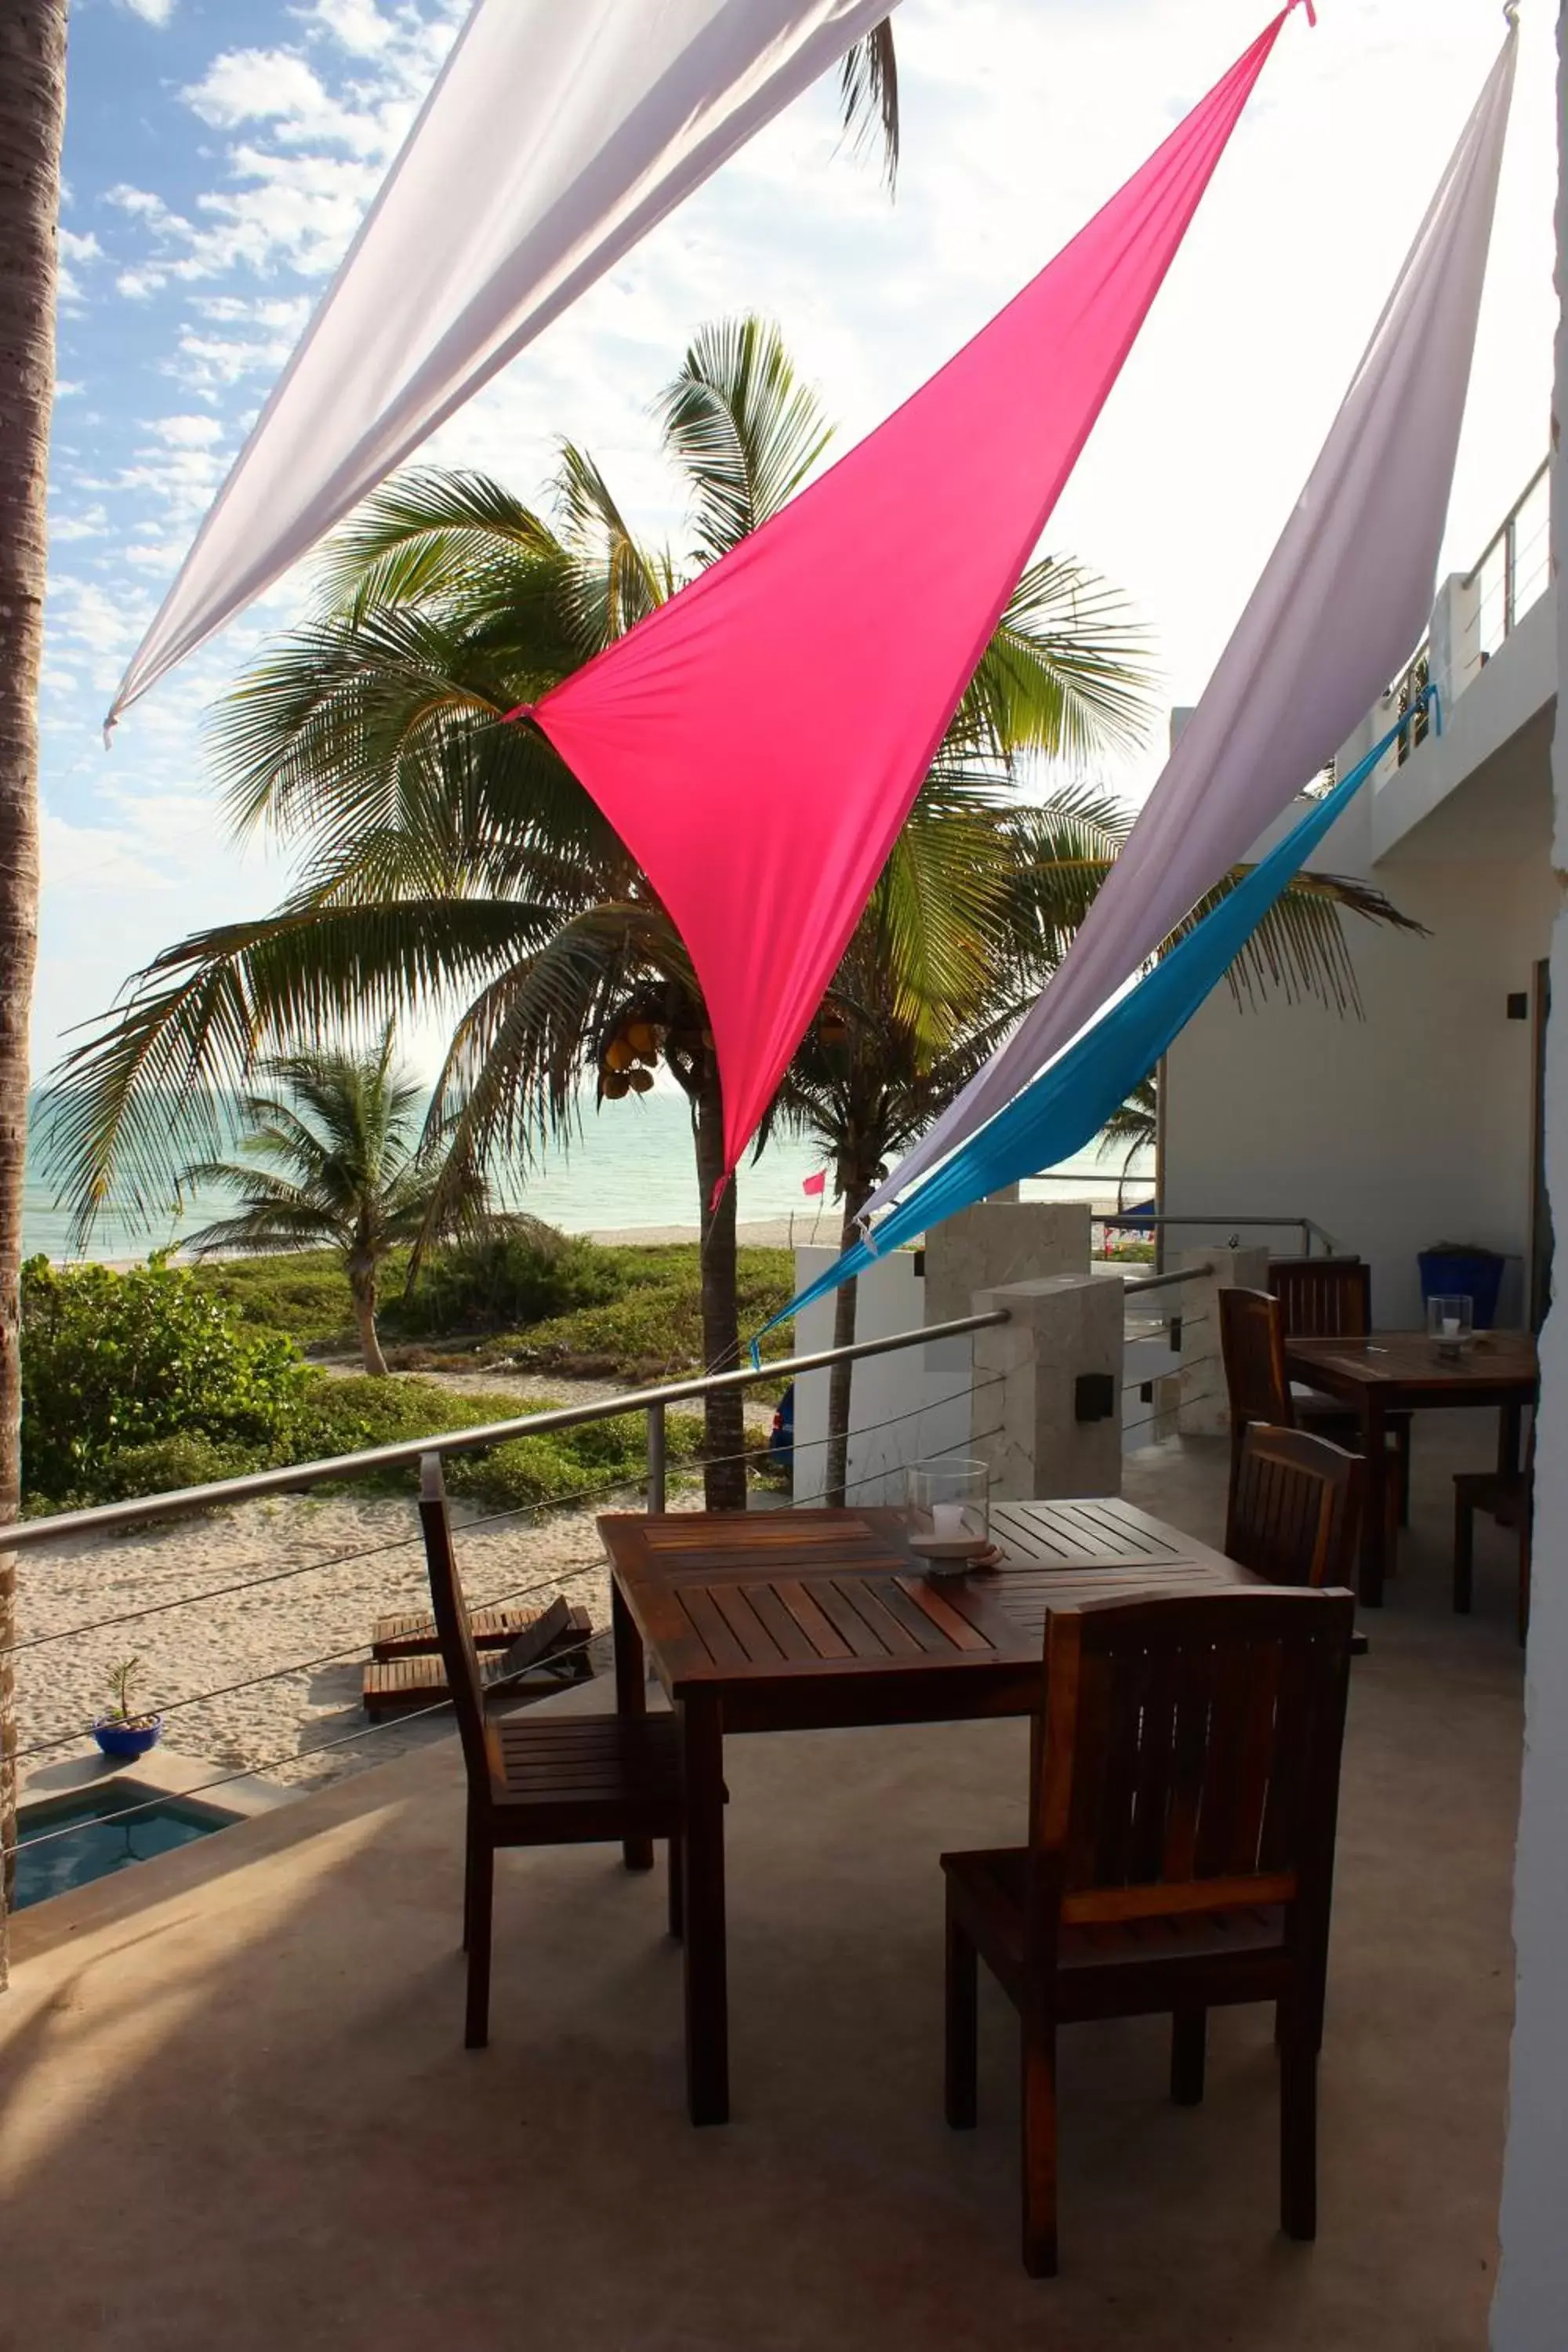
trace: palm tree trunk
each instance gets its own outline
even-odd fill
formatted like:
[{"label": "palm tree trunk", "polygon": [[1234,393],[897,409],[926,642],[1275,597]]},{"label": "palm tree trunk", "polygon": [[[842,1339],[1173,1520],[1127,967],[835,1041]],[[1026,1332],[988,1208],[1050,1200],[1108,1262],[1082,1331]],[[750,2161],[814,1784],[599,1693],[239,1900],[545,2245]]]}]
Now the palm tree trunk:
[{"label": "palm tree trunk", "polygon": [[[710,1206],[714,1188],[723,1170],[722,1098],[717,1072],[710,1056],[692,1105],[700,1203],[702,1343],[705,1370],[724,1370],[739,1362],[735,1182],[728,1183],[716,1208]],[[743,1510],[747,1506],[743,1392],[732,1390],[709,1395],[705,1401],[705,1504],[709,1510]]]},{"label": "palm tree trunk", "polygon": [[374,1271],[351,1265],[349,1271],[355,1318],[364,1371],[373,1376],[386,1376],[389,1369],[381,1348],[376,1323],[377,1290]]},{"label": "palm tree trunk", "polygon": [[[842,1508],[847,1499],[848,1433],[854,1366],[850,1362],[834,1363],[829,1373],[827,1439],[825,1504]],[[857,1333],[858,1282],[852,1278],[841,1285],[836,1296],[833,1345],[836,1349],[852,1345]],[[847,1251],[858,1237],[856,1218],[872,1188],[870,1182],[855,1174],[845,1181],[840,1247]]]},{"label": "palm tree trunk", "polygon": [[[54,321],[60,152],[64,121],[68,0],[9,0],[0,14],[0,1517],[16,1517],[20,1486],[19,1279],[28,1079],[28,1027],[37,940],[37,697],[46,567],[46,480],[55,367]],[[16,1777],[15,1684],[10,1652],[16,1638],[16,1560],[0,1559],[0,1989],[7,1982],[6,1918],[15,1875]]]}]

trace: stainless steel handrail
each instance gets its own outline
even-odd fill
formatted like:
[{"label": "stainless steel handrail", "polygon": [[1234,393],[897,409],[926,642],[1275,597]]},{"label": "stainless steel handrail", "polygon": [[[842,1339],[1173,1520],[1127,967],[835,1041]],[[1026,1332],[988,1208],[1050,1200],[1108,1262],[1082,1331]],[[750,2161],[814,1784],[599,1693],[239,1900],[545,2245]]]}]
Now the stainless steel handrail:
[{"label": "stainless steel handrail", "polygon": [[1124,1296],[1145,1293],[1178,1285],[1214,1274],[1215,1268],[1212,1263],[1156,1274],[1150,1276],[1125,1280]]},{"label": "stainless steel handrail", "polygon": [[1552,461],[1550,453],[1540,464],[1463,581],[1466,587],[1473,586],[1490,556],[1500,546],[1504,545],[1516,528],[1520,514],[1549,471]]},{"label": "stainless steel handrail", "polygon": [[0,1553],[37,1548],[58,1538],[136,1526],[171,1516],[276,1494],[298,1492],[335,1479],[416,1464],[421,1454],[472,1452],[521,1436],[547,1433],[642,1412],[647,1417],[649,1504],[655,1509],[662,1504],[665,1470],[663,1412],[670,1404],[946,1339],[1004,1324],[1010,1319],[1007,1309],[998,1309],[825,1350],[626,1392],[622,1395],[234,1478],[35,1519],[0,1528]]},{"label": "stainless steel handrail", "polygon": [[1157,1229],[1171,1225],[1202,1225],[1222,1228],[1233,1236],[1229,1245],[1236,1246],[1241,1227],[1300,1230],[1304,1255],[1311,1255],[1312,1237],[1321,1240],[1326,1255],[1334,1253],[1334,1238],[1312,1218],[1299,1215],[1242,1216],[1214,1214],[1173,1214],[1162,1212],[1151,1213],[1130,1212],[1106,1217],[1104,1223],[1130,1230]]}]

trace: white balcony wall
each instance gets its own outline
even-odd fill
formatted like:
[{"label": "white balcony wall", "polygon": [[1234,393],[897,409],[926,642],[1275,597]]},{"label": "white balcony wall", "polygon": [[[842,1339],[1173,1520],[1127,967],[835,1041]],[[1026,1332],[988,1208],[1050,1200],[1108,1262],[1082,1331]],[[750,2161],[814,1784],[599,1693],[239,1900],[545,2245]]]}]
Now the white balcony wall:
[{"label": "white balcony wall", "polygon": [[[1321,847],[1318,868],[1370,879],[1429,933],[1418,939],[1352,920],[1348,930],[1364,1017],[1342,1016],[1315,1002],[1240,1007],[1220,988],[1170,1051],[1165,1104],[1164,1206],[1169,1213],[1311,1218],[1373,1266],[1374,1314],[1384,1323],[1410,1325],[1420,1317],[1416,1252],[1438,1241],[1474,1242],[1511,1255],[1499,1316],[1515,1322],[1523,1317],[1534,1146],[1534,1019],[1509,1017],[1510,996],[1532,1001],[1536,965],[1548,955],[1558,893],[1552,870],[1550,747],[1554,706],[1556,599],[1544,597],[1447,710],[1444,737],[1428,737],[1401,767],[1391,759]],[[1181,1226],[1172,1238],[1184,1246],[1223,1232]],[[1267,1237],[1279,1254],[1299,1245],[1283,1231]],[[1368,743],[1387,718],[1370,715]]]}]

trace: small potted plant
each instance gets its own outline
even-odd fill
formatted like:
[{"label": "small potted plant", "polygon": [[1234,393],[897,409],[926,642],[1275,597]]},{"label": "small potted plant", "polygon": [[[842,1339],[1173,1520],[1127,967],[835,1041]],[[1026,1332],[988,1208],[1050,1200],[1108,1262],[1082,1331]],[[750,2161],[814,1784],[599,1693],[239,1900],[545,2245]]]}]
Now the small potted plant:
[{"label": "small potted plant", "polygon": [[133,1703],[133,1690],[141,1671],[141,1660],[135,1656],[114,1666],[108,1678],[111,1705],[93,1724],[93,1735],[103,1755],[118,1761],[132,1760],[147,1753],[160,1739],[163,1724],[161,1715],[139,1711]]}]

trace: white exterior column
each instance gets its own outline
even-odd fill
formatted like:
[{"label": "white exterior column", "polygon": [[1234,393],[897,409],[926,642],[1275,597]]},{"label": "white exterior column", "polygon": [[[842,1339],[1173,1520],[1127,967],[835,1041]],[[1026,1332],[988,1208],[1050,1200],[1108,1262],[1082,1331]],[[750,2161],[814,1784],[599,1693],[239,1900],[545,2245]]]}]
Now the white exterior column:
[{"label": "white exterior column", "polygon": [[[1562,911],[1561,883],[1552,956],[1553,1013],[1548,1030],[1545,1092],[1546,1172],[1557,1234],[1556,1299],[1542,1333],[1531,1626],[1527,1659],[1524,1764],[1515,1879],[1516,2015],[1500,2222],[1501,2263],[1491,2318],[1492,2352],[1559,2352],[1568,2341],[1568,2230],[1564,2226],[1564,2191],[1568,2179],[1568,917]],[[1552,757],[1555,811],[1553,862],[1560,878],[1568,865],[1568,719],[1562,683],[1568,675],[1568,597],[1562,593],[1568,551],[1568,498],[1560,459],[1552,489],[1552,570],[1558,583],[1558,691]],[[1560,420],[1568,413],[1568,0],[1559,15],[1559,179],[1556,285],[1566,308],[1559,327],[1552,440],[1558,449]]]},{"label": "white exterior column", "polygon": [[1268,1251],[1262,1246],[1234,1248],[1205,1245],[1176,1255],[1173,1268],[1207,1266],[1211,1271],[1194,1276],[1167,1296],[1181,1302],[1181,1374],[1177,1430],[1183,1436],[1220,1436],[1229,1434],[1230,1421],[1220,1348],[1219,1294],[1226,1286],[1264,1290],[1268,1284]]},{"label": "white exterior column", "polygon": [[974,1333],[971,1452],[992,1466],[994,1497],[1007,1500],[1116,1495],[1121,1493],[1124,1304],[1121,1280],[1090,1276],[1058,1276],[976,1292],[973,1312],[1006,1307],[1009,1322]]}]

